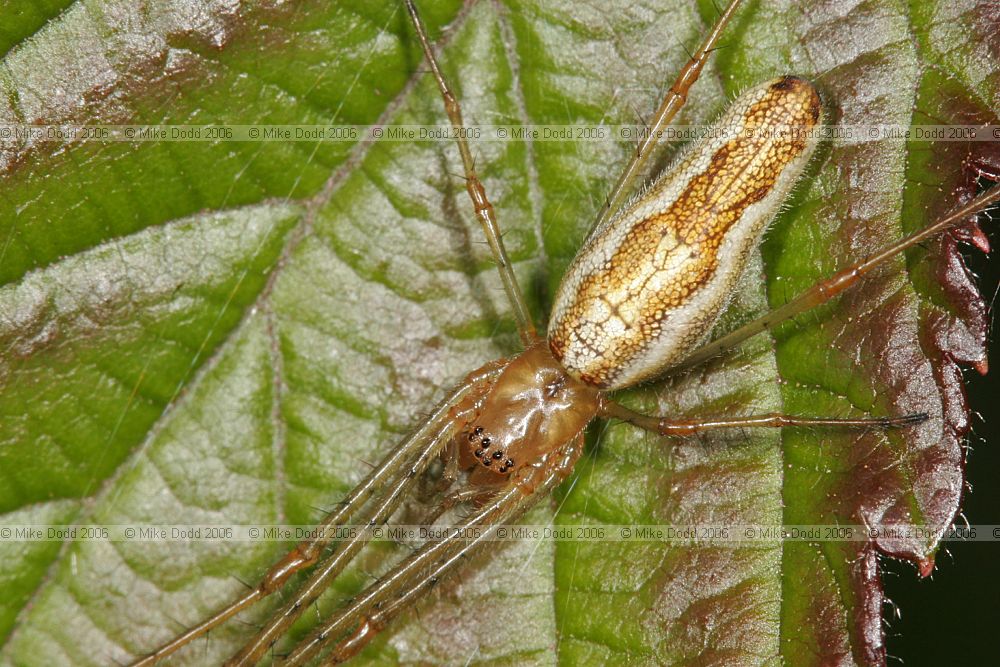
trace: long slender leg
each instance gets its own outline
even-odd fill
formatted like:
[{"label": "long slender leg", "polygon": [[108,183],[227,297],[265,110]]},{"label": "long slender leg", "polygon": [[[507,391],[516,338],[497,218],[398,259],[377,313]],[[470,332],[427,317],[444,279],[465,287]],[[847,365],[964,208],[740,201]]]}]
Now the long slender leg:
[{"label": "long slender leg", "polygon": [[490,492],[482,488],[472,487],[467,487],[452,492],[448,494],[424,517],[420,521],[421,524],[428,525],[433,524],[446,512],[464,502],[485,498]]},{"label": "long slender leg", "polygon": [[336,528],[346,523],[360,510],[375,493],[400,474],[416,452],[430,440],[442,424],[448,422],[451,410],[469,394],[473,388],[499,372],[497,365],[490,365],[471,375],[445,400],[434,411],[423,425],[390,452],[380,465],[358,484],[337,508],[326,515],[319,525],[318,537],[300,542],[293,550],[274,563],[255,587],[208,619],[190,628],[153,652],[132,663],[130,667],[148,667],[218,626],[236,614],[275,592],[295,573],[314,564],[337,533]]},{"label": "long slender leg", "polygon": [[[277,639],[281,637],[311,604],[316,601],[357,554],[368,542],[370,535],[367,529],[358,532],[339,546],[312,571],[307,581],[255,636],[240,649],[225,665],[234,667],[255,664],[260,661]],[[367,527],[385,524],[400,505],[419,475],[439,452],[444,443],[457,432],[457,424],[445,423],[418,454],[411,467],[390,486],[384,495],[380,496],[373,511],[363,518]]]},{"label": "long slender leg", "polygon": [[[417,479],[461,426],[461,420],[453,413],[464,397],[468,396],[479,385],[500,372],[505,363],[501,360],[489,364],[472,376],[473,382],[465,386],[465,391],[443,404],[420,430],[425,433],[431,428],[421,447],[410,450],[408,456],[400,460],[397,454],[390,454],[387,460],[400,463],[394,467],[399,472],[389,483],[387,488],[363,519],[368,527],[385,523],[398,508]],[[368,543],[369,533],[365,529],[342,543],[323,561],[314,570],[307,581],[255,636],[236,653],[226,664],[231,666],[255,664],[301,615],[331,584],[353,558]],[[309,564],[315,563],[323,549],[318,549]]]},{"label": "long slender leg", "polygon": [[377,610],[371,612],[363,618],[361,622],[349,636],[339,642],[323,662],[323,666],[341,664],[356,655],[382,630],[398,615],[426,593],[444,577],[474,553],[478,552],[487,543],[483,542],[458,551],[443,560],[440,565],[404,590],[402,594],[381,605],[373,605]]},{"label": "long slender leg", "polygon": [[918,413],[895,418],[816,418],[774,413],[733,417],[718,417],[699,419],[673,419],[641,414],[606,398],[599,413],[602,417],[619,419],[651,432],[668,436],[689,436],[713,430],[738,427],[753,427],[776,428],[803,426],[814,427],[819,426],[873,429],[874,428],[896,428],[920,423],[928,419],[927,413]]},{"label": "long slender leg", "polygon": [[724,30],[734,15],[743,0],[730,0],[729,4],[717,19],[711,30],[677,76],[656,112],[648,133],[639,145],[630,161],[611,190],[605,203],[599,211],[591,229],[595,229],[620,209],[630,195],[636,180],[643,171],[651,155],[654,144],[658,141],[663,129],[670,123],[686,102],[689,90],[699,77],[711,51],[715,48]]},{"label": "long slender leg", "polygon": [[881,249],[861,261],[838,272],[829,278],[815,285],[785,304],[726,335],[699,348],[686,358],[678,367],[691,367],[734,347],[745,340],[814,307],[821,305],[857,283],[866,275],[903,251],[938,234],[967,223],[970,217],[984,210],[1000,200],[1000,185],[988,190],[953,212],[926,227],[903,238]]},{"label": "long slender leg", "polygon": [[[531,469],[525,478],[515,481],[499,491],[496,495],[462,524],[462,535],[469,535],[472,528],[480,528],[473,538],[461,539],[452,538],[428,543],[326,621],[301,643],[280,664],[284,667],[294,667],[308,663],[332,644],[336,646],[327,664],[335,664],[354,655],[389,621],[432,587],[442,577],[452,572],[458,564],[490,543],[500,525],[514,521],[568,476],[583,450],[583,437],[578,435],[562,450],[554,453],[538,468]],[[343,637],[354,626],[354,633]]]},{"label": "long slender leg", "polygon": [[463,164],[466,187],[473,204],[474,209],[494,258],[508,299],[512,307],[522,342],[526,345],[536,339],[536,331],[522,292],[516,278],[503,242],[495,212],[475,169],[475,163],[465,135],[460,105],[443,76],[433,51],[423,23],[412,0],[404,0],[423,50],[444,101],[445,109],[456,135],[456,139]]}]

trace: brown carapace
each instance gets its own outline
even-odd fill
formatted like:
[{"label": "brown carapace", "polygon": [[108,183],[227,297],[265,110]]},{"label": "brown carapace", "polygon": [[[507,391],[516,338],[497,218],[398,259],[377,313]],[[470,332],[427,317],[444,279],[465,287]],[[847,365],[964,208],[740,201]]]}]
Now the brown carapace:
[{"label": "brown carapace", "polygon": [[505,483],[510,475],[525,465],[537,463],[543,455],[562,446],[576,437],[597,414],[599,406],[599,393],[596,389],[569,375],[553,357],[544,341],[538,341],[518,356],[502,361],[503,367],[498,377],[475,393],[456,409],[456,414],[469,414],[462,430],[456,437],[451,451],[457,450],[459,468],[470,471],[469,483],[478,486],[492,486]]}]

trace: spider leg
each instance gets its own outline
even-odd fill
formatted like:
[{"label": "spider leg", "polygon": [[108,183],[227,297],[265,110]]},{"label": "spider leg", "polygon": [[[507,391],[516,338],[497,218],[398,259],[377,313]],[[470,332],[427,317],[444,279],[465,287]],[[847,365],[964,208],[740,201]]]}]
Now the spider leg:
[{"label": "spider leg", "polygon": [[927,413],[919,413],[893,418],[817,418],[775,413],[770,413],[732,417],[708,417],[701,419],[673,419],[647,415],[636,412],[606,398],[598,414],[603,417],[619,419],[651,432],[668,436],[689,436],[712,430],[729,428],[752,427],[777,428],[802,426],[813,427],[817,426],[873,429],[896,428],[920,423],[928,419]]},{"label": "spider leg", "polygon": [[938,234],[967,223],[970,217],[984,210],[1000,200],[1000,187],[993,187],[958,209],[935,222],[873,253],[863,260],[838,272],[829,278],[818,283],[783,305],[726,335],[697,349],[675,368],[694,366],[738,345],[745,340],[826,302],[857,283],[866,275],[900,253]]},{"label": "spider leg", "polygon": [[[373,496],[376,490],[385,487],[385,491],[361,517],[367,528],[386,523],[402,502],[420,475],[461,427],[462,419],[461,410],[469,410],[469,399],[475,399],[489,386],[488,382],[499,374],[506,361],[502,360],[488,364],[468,377],[460,389],[439,406],[413,437],[389,454],[372,475],[379,475],[379,486],[363,482],[351,492],[346,502],[358,507]],[[330,555],[317,566],[306,582],[254,637],[227,661],[227,665],[255,665],[270,648],[328,587],[371,538],[366,528],[337,545]],[[294,571],[313,565],[334,536],[335,531],[325,530],[324,539],[308,541],[308,561]],[[341,525],[347,520],[346,516],[340,521]]]},{"label": "spider leg", "polygon": [[485,498],[492,494],[490,490],[474,487],[466,487],[452,492],[446,495],[441,501],[420,523],[427,525],[435,523],[444,513],[462,503],[468,501]]},{"label": "spider leg", "polygon": [[[280,664],[284,667],[292,667],[307,664],[332,645],[333,650],[324,664],[336,664],[353,656],[396,616],[433,587],[441,578],[454,571],[459,564],[491,543],[498,527],[516,520],[567,477],[583,451],[583,438],[581,433],[562,448],[550,454],[536,467],[526,467],[523,474],[498,491],[456,528],[460,538],[453,534],[446,539],[428,542],[328,619],[297,646]],[[354,627],[350,635],[343,636]]]},{"label": "spider leg", "polygon": [[508,257],[494,209],[487,196],[485,189],[476,172],[474,160],[465,135],[460,105],[443,75],[433,51],[424,25],[412,0],[404,0],[423,50],[444,101],[445,110],[454,129],[463,167],[467,190],[473,204],[474,210],[495,260],[507,297],[513,310],[522,342],[526,345],[535,340],[537,335],[530,313]]},{"label": "spider leg", "polygon": [[445,462],[442,478],[442,491],[446,490],[458,479],[460,471],[458,463],[459,459],[458,448],[455,443],[450,443],[446,453],[447,458]]},{"label": "spider leg", "polygon": [[[318,599],[370,539],[370,532],[366,529],[354,534],[346,541],[335,548],[312,572],[306,582],[254,637],[225,664],[229,665],[255,665],[309,606]],[[402,503],[417,477],[437,454],[441,446],[457,432],[456,424],[448,423],[443,425],[416,456],[410,468],[394,480],[383,496],[379,497],[371,511],[363,513],[362,519],[367,528],[386,523],[391,516]]]},{"label": "spider leg", "polygon": [[[337,527],[345,524],[360,511],[375,493],[394,480],[398,486],[400,476],[410,480],[414,460],[429,448],[436,446],[444,426],[453,424],[455,408],[484,383],[497,375],[502,365],[496,361],[469,375],[459,387],[433,411],[425,423],[391,451],[381,463],[368,474],[335,509],[326,515],[318,525],[317,537],[300,542],[290,552],[274,563],[256,586],[209,618],[190,628],[154,651],[131,663],[131,667],[149,667],[199,637],[207,633],[238,613],[274,593],[295,573],[314,564],[324,550],[337,536]],[[410,463],[410,472],[405,468]]]},{"label": "spider leg", "polygon": [[701,44],[677,75],[668,92],[662,101],[645,136],[612,189],[599,212],[591,229],[595,229],[604,223],[623,206],[631,193],[636,180],[642,173],[651,155],[653,146],[658,141],[663,129],[667,127],[686,102],[688,93],[691,87],[698,79],[710,53],[715,49],[724,30],[743,0],[731,0],[726,8],[718,17],[710,32],[705,36]]}]

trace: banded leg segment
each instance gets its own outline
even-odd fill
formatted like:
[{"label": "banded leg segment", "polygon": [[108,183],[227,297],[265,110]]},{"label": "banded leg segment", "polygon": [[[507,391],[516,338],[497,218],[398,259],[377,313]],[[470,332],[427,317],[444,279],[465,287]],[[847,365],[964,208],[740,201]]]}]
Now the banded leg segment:
[{"label": "banded leg segment", "polygon": [[[583,451],[583,438],[580,434],[536,468],[527,469],[527,476],[504,487],[482,507],[474,512],[461,526],[462,535],[468,535],[471,529],[477,527],[481,529],[474,537],[466,539],[451,538],[426,544],[326,621],[301,643],[280,664],[284,667],[294,667],[306,664],[333,645],[334,649],[323,664],[337,664],[355,655],[383,628],[396,616],[425,594],[443,577],[453,572],[468,557],[489,545],[499,527],[516,520],[567,477]],[[353,632],[344,636],[353,627]]]},{"label": "banded leg segment", "polygon": [[485,189],[476,172],[474,160],[465,135],[460,105],[442,73],[432,48],[424,25],[412,0],[404,0],[423,50],[444,101],[445,110],[452,126],[455,130],[456,140],[462,160],[466,187],[476,215],[495,260],[508,299],[513,310],[522,342],[526,346],[536,339],[536,330],[504,245],[494,209],[487,196]]},{"label": "banded leg segment", "polygon": [[684,437],[719,429],[738,428],[824,427],[874,429],[897,428],[921,423],[929,418],[926,413],[919,413],[893,418],[816,418],[774,413],[740,416],[697,419],[672,419],[642,414],[634,411],[611,400],[606,400],[599,413],[601,417],[618,419],[659,435]]},{"label": "banded leg segment", "polygon": [[857,283],[870,273],[900,253],[934,236],[967,223],[970,217],[1000,201],[1000,186],[995,186],[973,199],[963,206],[928,226],[885,247],[861,261],[838,272],[829,278],[815,285],[783,305],[726,335],[697,349],[675,368],[691,367],[729,350],[749,338],[774,327],[810,309],[825,303]]},{"label": "banded leg segment", "polygon": [[631,159],[608,195],[591,228],[592,230],[604,223],[622,207],[631,194],[636,180],[641,175],[662,132],[671,122],[684,105],[691,87],[698,80],[710,54],[717,45],[722,34],[741,4],[743,0],[731,0],[717,19],[710,32],[706,35],[698,48],[679,72],[656,112],[648,132],[638,146]]}]

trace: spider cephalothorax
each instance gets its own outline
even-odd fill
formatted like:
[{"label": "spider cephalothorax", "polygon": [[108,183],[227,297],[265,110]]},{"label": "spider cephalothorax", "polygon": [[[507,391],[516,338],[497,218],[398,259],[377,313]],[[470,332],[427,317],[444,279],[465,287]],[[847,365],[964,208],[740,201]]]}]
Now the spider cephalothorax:
[{"label": "spider cephalothorax", "polygon": [[567,374],[553,357],[544,341],[538,341],[519,355],[507,360],[499,376],[473,399],[466,428],[456,438],[460,469],[470,470],[470,483],[478,485],[490,485],[502,483],[513,473],[563,445],[577,435],[597,413],[599,391]]}]

